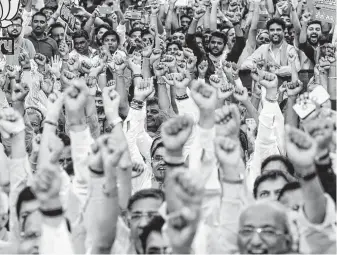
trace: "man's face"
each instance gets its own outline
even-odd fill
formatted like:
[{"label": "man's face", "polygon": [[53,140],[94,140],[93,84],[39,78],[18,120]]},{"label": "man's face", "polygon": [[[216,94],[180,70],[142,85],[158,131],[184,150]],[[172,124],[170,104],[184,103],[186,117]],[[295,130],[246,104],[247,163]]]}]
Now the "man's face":
[{"label": "man's face", "polygon": [[[280,213],[270,206],[264,205],[259,205],[251,208],[243,213],[240,218],[240,231],[238,237],[238,246],[241,254],[284,254],[289,252],[291,243],[286,233],[286,229],[285,218],[280,215]],[[259,232],[257,232],[257,228],[261,228]]]},{"label": "man's face", "polygon": [[65,29],[61,27],[56,27],[58,28],[54,28],[51,33],[51,37],[56,41],[59,46],[64,37],[65,33]]},{"label": "man's face", "polygon": [[143,43],[146,45],[152,45],[155,39],[154,38],[151,34],[145,34],[142,38]]},{"label": "man's face", "polygon": [[21,34],[22,28],[21,20],[19,19],[15,20],[14,20],[12,24],[9,26],[8,26],[7,30],[10,37],[15,38],[16,38]]},{"label": "man's face", "polygon": [[218,37],[212,36],[210,40],[209,47],[210,53],[215,56],[220,56],[223,52],[225,46],[224,43],[223,39]]},{"label": "man's face", "polygon": [[152,161],[151,163],[153,171],[153,173],[157,181],[163,183],[165,178],[166,170],[166,165],[163,159],[164,154],[165,150],[164,147],[158,147],[153,155]]},{"label": "man's face", "polygon": [[45,9],[44,11],[43,9],[43,13],[47,16],[47,20],[49,20],[53,14],[54,13],[53,10],[49,9]]},{"label": "man's face", "polygon": [[77,52],[81,54],[86,54],[84,53],[88,52],[89,46],[88,39],[87,41],[85,37],[81,37],[79,38],[75,38],[74,41],[74,47]]},{"label": "man's face", "polygon": [[158,199],[154,198],[144,198],[134,202],[134,203],[129,213],[129,222],[131,238],[135,241],[134,245],[135,244],[139,243],[139,237],[142,233],[145,226],[150,222],[152,218],[159,215],[158,211],[162,203],[162,201]]},{"label": "man's face", "polygon": [[142,42],[141,35],[141,31],[136,31],[131,34],[131,39],[137,43],[141,43]]},{"label": "man's face", "polygon": [[319,39],[322,35],[321,26],[318,24],[312,24],[308,26],[307,31],[307,38],[309,43],[315,46],[318,44]]},{"label": "man's face", "polygon": [[196,37],[196,41],[198,46],[201,50],[204,50],[202,38],[198,37]]},{"label": "man's face", "polygon": [[211,36],[211,34],[209,33],[204,33],[203,38],[205,42],[205,47],[207,48],[209,44]]},{"label": "man's face", "polygon": [[41,127],[41,118],[39,114],[33,110],[27,113],[28,119],[33,130],[35,134],[39,133],[39,131]]},{"label": "man's face", "polygon": [[32,28],[33,32],[37,34],[41,34],[44,33],[47,27],[47,22],[45,17],[38,15],[37,16],[36,15],[32,21]]},{"label": "man's face", "polygon": [[160,110],[158,105],[156,104],[152,105],[147,106],[147,128],[153,129],[157,129],[160,125]]},{"label": "man's face", "polygon": [[281,200],[280,198],[280,203],[281,203],[286,206],[289,210],[298,211],[304,203],[303,198],[302,190],[300,189],[294,189],[296,190],[291,190],[287,191],[283,194]]},{"label": "man's face", "polygon": [[175,32],[177,33],[174,33],[172,37],[172,41],[174,41],[179,42],[181,46],[184,46],[185,44],[185,36],[184,34],[180,32]]},{"label": "man's face", "polygon": [[189,18],[185,17],[184,16],[181,20],[181,26],[185,29],[187,29],[188,28],[191,21]]},{"label": "man's face", "polygon": [[269,28],[269,33],[270,41],[274,44],[280,44],[282,41],[284,37],[284,30],[283,30],[281,25],[274,23]]},{"label": "man's face", "polygon": [[174,55],[179,51],[179,47],[175,44],[171,44],[173,45],[168,46],[167,50],[167,54],[170,55]]},{"label": "man's face", "polygon": [[285,22],[286,26],[287,26],[291,25],[291,21],[289,16],[287,15],[282,15],[280,18]]},{"label": "man's face", "polygon": [[268,44],[270,41],[269,35],[267,33],[263,33],[259,35],[257,39],[257,47],[259,47],[264,44]]},{"label": "man's face", "polygon": [[292,44],[293,42],[291,32],[292,32],[291,29],[286,27],[285,29],[284,36],[286,40],[286,41],[288,44]]},{"label": "man's face", "polygon": [[69,146],[65,146],[59,159],[59,164],[61,168],[65,170],[73,164],[71,154],[71,147]]},{"label": "man's face", "polygon": [[146,242],[146,247],[145,254],[167,254],[166,252],[169,246],[168,240],[160,233],[155,231],[152,231],[149,235]]},{"label": "man's face", "polygon": [[104,33],[108,31],[106,28],[102,27],[103,28],[100,28],[96,36],[97,41],[101,43],[102,43],[101,39],[102,41],[102,35],[103,37]]},{"label": "man's face", "polygon": [[265,199],[272,200],[276,201],[279,195],[281,190],[287,182],[284,178],[280,177],[277,177],[275,180],[271,179],[264,180],[259,186],[257,190],[257,195],[256,199],[259,200]]},{"label": "man's face", "polygon": [[118,47],[118,43],[117,39],[115,35],[109,35],[104,38],[103,46],[104,45],[108,46],[110,51],[112,54],[115,53]]},{"label": "man's face", "polygon": [[19,217],[19,223],[21,231],[24,234],[20,237],[19,254],[39,254],[39,248],[41,232],[42,213],[38,210],[39,206],[39,202],[36,200],[31,200],[33,201],[23,202],[22,204]]}]

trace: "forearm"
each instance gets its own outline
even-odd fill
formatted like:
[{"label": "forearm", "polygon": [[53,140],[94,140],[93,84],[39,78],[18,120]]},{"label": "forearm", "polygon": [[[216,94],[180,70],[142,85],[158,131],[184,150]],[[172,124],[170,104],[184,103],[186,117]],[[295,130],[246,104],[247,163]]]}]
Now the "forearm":
[{"label": "forearm", "polygon": [[254,106],[251,101],[247,100],[242,102],[245,107],[246,107],[248,114],[248,116],[254,119],[257,125],[258,125],[259,114],[257,110]]},{"label": "forearm", "polygon": [[295,30],[296,35],[297,33],[301,33],[301,25],[295,9],[292,9],[290,15],[291,21]]},{"label": "forearm", "polygon": [[196,33],[197,26],[198,24],[198,20],[197,20],[193,18],[188,30],[188,34],[193,35]]},{"label": "forearm", "polygon": [[217,6],[219,6],[214,3],[212,3],[211,13],[210,16],[210,20],[209,24],[210,26],[210,30],[213,32],[217,30]]},{"label": "forearm", "polygon": [[296,103],[296,96],[290,96],[289,98],[288,96],[286,109],[285,116],[285,124],[288,124],[297,128],[299,123],[299,120],[297,115],[293,108],[293,107]]},{"label": "forearm", "polygon": [[119,111],[123,113],[123,115],[127,116],[127,114],[129,107],[127,91],[125,87],[125,82],[124,78],[123,73],[115,73],[116,75],[116,90],[120,96],[120,100]]},{"label": "forearm", "polygon": [[327,84],[328,91],[331,100],[336,100],[336,92],[337,94],[336,87],[337,78],[336,77],[337,73],[336,66],[336,62],[333,62],[331,66],[329,72]]},{"label": "forearm", "polygon": [[164,111],[169,112],[169,111],[171,107],[170,99],[169,98],[166,84],[164,81],[159,79],[159,77],[157,77],[158,91],[158,96],[159,108]]},{"label": "forearm", "polygon": [[206,11],[204,17],[204,29],[210,29],[210,23],[211,13],[211,9],[210,7],[206,7]]},{"label": "forearm", "polygon": [[307,41],[307,23],[303,23],[305,24],[302,24],[302,27],[300,32],[299,41],[300,45],[302,43],[306,43]]},{"label": "forearm", "polygon": [[144,80],[146,78],[151,78],[150,62],[150,59],[145,57],[143,57],[142,70]]},{"label": "forearm", "polygon": [[[324,196],[324,192],[320,181],[317,175],[314,179],[307,181],[300,179],[301,188],[304,200],[304,211],[307,218],[311,223],[319,224],[323,222],[325,217],[326,200]],[[317,172],[314,165],[310,167],[310,173]],[[309,170],[305,170],[306,172]]]},{"label": "forearm", "polygon": [[266,0],[267,10],[269,14],[269,15],[273,16],[275,12],[273,0]]},{"label": "forearm", "polygon": [[119,212],[118,203],[118,191],[116,183],[116,178],[113,180],[109,180],[105,178],[97,177],[91,177],[91,190],[92,190],[87,207],[85,215],[88,217],[88,227],[87,232],[92,239],[92,254],[103,254],[107,253],[109,254],[115,238],[116,234],[117,220]]}]

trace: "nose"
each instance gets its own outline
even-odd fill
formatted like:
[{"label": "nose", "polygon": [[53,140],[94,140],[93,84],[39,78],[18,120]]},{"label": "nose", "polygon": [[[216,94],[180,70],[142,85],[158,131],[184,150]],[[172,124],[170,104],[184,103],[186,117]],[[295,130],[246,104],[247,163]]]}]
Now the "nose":
[{"label": "nose", "polygon": [[147,217],[141,217],[140,222],[139,220],[138,228],[141,228],[142,229],[148,224],[149,220]]},{"label": "nose", "polygon": [[254,248],[258,248],[262,246],[263,242],[260,236],[257,232],[254,232],[253,236],[251,238],[250,243]]}]

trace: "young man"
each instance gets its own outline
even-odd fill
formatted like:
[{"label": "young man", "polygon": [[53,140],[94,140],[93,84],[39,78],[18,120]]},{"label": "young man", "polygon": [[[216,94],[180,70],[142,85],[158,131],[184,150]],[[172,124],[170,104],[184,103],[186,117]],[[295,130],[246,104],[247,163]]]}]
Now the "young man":
[{"label": "young man", "polygon": [[[285,25],[284,21],[278,18],[273,18],[268,21],[266,26],[269,34],[270,43],[262,45],[249,57],[242,63],[241,69],[251,69],[255,66],[254,63],[260,59],[265,59],[268,63],[273,65],[275,69],[275,74],[279,77],[286,77],[290,78],[292,69],[290,60],[289,55],[294,56],[294,59],[297,73],[300,69],[300,64],[298,56],[294,47],[286,42],[284,37]],[[278,80],[283,83],[283,79]]]},{"label": "young man", "polygon": [[60,23],[58,22],[51,25],[49,31],[49,36],[56,41],[58,46],[59,46],[61,42],[65,37],[65,32],[66,34],[65,27]]},{"label": "young man", "polygon": [[11,65],[19,65],[18,57],[20,53],[24,52],[25,51],[28,55],[30,59],[33,59],[36,53],[35,50],[33,43],[29,40],[25,38],[23,38],[22,31],[22,26],[23,20],[20,16],[16,16],[12,21],[11,25],[7,27],[7,32],[9,37],[14,39],[14,55],[6,55],[6,64]]},{"label": "young man", "polygon": [[59,54],[58,46],[55,40],[51,38],[46,35],[48,25],[47,24],[47,19],[46,15],[40,12],[38,12],[33,15],[32,20],[32,31],[31,35],[27,37],[33,44],[37,53],[40,53],[44,55],[49,59],[54,56]]},{"label": "young man", "polygon": [[285,184],[289,183],[288,179],[283,171],[277,170],[271,170],[263,173],[255,179],[253,193],[255,199],[258,200],[266,199],[275,201],[277,200],[280,193]]},{"label": "young man", "polygon": [[[158,189],[143,189],[133,194],[129,200],[127,208],[127,216],[128,228],[120,218],[117,226],[117,235],[114,243],[112,249],[112,254],[120,253],[121,254],[144,254],[140,237],[143,233],[144,229],[153,218],[160,215],[158,211],[165,199],[164,193]],[[124,234],[128,235],[128,238],[126,240]]]}]

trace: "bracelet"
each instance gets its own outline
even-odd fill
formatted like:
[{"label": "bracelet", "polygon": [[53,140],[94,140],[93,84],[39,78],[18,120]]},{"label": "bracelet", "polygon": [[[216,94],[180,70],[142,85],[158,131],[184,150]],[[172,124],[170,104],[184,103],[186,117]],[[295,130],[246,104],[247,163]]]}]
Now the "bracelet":
[{"label": "bracelet", "polygon": [[233,184],[242,184],[243,183],[243,179],[235,180],[231,180],[227,179],[224,177],[220,179],[222,180],[221,181],[226,183]]},{"label": "bracelet", "polygon": [[131,108],[135,110],[141,110],[142,108],[142,107],[132,102],[131,101],[130,106]]},{"label": "bracelet", "polygon": [[105,175],[104,174],[104,172],[102,171],[96,170],[92,168],[89,166],[88,165],[89,170],[96,175],[101,176]]},{"label": "bracelet", "polygon": [[141,74],[136,74],[132,75],[132,80],[138,77],[142,78],[143,80],[143,75]]},{"label": "bracelet", "polygon": [[319,162],[322,161],[326,160],[326,159],[330,158],[329,152],[328,152],[323,155],[319,157],[315,157],[317,158],[315,160]]},{"label": "bracelet", "polygon": [[265,98],[265,99],[267,102],[274,103],[278,101],[278,98],[274,99],[270,99],[266,97]]},{"label": "bracelet", "polygon": [[308,174],[304,176],[297,176],[300,178],[304,180],[304,181],[308,181],[312,180],[317,176],[317,172],[315,170],[315,172]]},{"label": "bracelet", "polygon": [[115,119],[110,123],[109,123],[112,129],[114,129],[116,125],[124,121],[119,117],[118,117]]},{"label": "bracelet", "polygon": [[136,99],[132,99],[131,103],[135,104],[142,108],[144,104],[144,102]]},{"label": "bracelet", "polygon": [[187,99],[190,97],[186,94],[185,94],[181,96],[176,96],[177,101],[178,100],[182,100]]},{"label": "bracelet", "polygon": [[47,124],[57,127],[57,124],[51,121],[47,120],[46,121],[45,119],[44,124]]},{"label": "bracelet", "polygon": [[55,217],[63,215],[63,211],[64,212],[62,208],[62,207],[57,209],[51,210],[45,210],[39,209],[41,213],[45,216],[50,217]]},{"label": "bracelet", "polygon": [[120,74],[116,72],[115,73],[117,77],[121,77],[125,78],[126,77],[122,74]]},{"label": "bracelet", "polygon": [[178,163],[170,163],[164,160],[165,164],[169,167],[179,167],[184,165],[184,162]]}]

